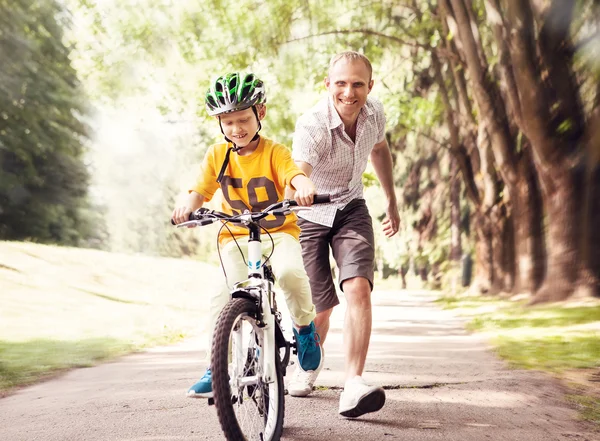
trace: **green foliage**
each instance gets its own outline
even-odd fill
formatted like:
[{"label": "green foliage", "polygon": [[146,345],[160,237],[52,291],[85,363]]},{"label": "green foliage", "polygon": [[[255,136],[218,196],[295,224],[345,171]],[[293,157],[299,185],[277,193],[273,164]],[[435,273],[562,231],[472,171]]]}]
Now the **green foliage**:
[{"label": "green foliage", "polygon": [[[130,122],[136,131],[155,134],[154,138],[161,138],[154,108],[164,120],[185,121],[177,126],[188,136],[187,126],[195,126],[198,134],[189,142],[170,138],[165,143],[178,146],[169,150],[173,158],[166,159],[166,150],[147,140],[150,152],[140,161],[129,161],[126,168],[136,185],[129,185],[129,192],[138,195],[119,194],[116,199],[106,198],[111,249],[165,253],[169,255],[194,254],[212,239],[207,232],[193,233],[164,228],[158,220],[138,219],[132,224],[132,213],[140,212],[143,192],[161,193],[163,206],[145,203],[142,209],[154,219],[162,219],[183,189],[181,176],[193,175],[189,169],[208,145],[221,138],[213,120],[205,117],[203,98],[210,81],[226,71],[254,71],[266,82],[269,109],[262,128],[265,135],[290,146],[296,118],[324,94],[323,79],[326,75],[330,58],[336,52],[351,49],[366,53],[373,63],[375,87],[372,93],[384,102],[391,145],[405,145],[405,152],[396,151],[395,181],[400,188],[408,175],[409,158],[426,157],[439,148],[418,133],[442,138],[432,130],[440,124],[442,107],[436,93],[428,93],[431,86],[430,59],[427,51],[413,50],[401,41],[438,45],[440,38],[437,20],[425,3],[419,3],[421,18],[417,21],[414,8],[388,1],[359,5],[331,0],[321,2],[292,0],[263,2],[222,0],[169,2],[148,0],[141,9],[137,0],[92,2],[85,0],[68,0],[76,21],[88,25],[78,27],[68,38],[76,44],[74,62],[94,99],[110,108],[131,109],[139,118]],[[419,215],[407,209],[402,215],[404,227],[399,239],[382,239],[377,246],[387,248],[381,254],[386,263],[395,266],[410,257],[413,218]],[[112,178],[119,168],[98,151],[96,144],[92,157],[99,166],[103,189],[121,188],[123,184]],[[364,187],[377,186],[375,175],[369,170],[363,178]],[[140,184],[149,176],[161,176],[149,186]]]},{"label": "green foliage", "polygon": [[0,68],[0,165],[2,172],[0,176],[0,239],[26,239],[67,244],[79,244],[98,236],[83,224],[85,220],[101,221],[90,208],[86,199],[89,175],[84,159],[84,145],[88,130],[81,118],[86,110],[84,97],[79,85],[78,79],[69,59],[70,49],[63,44],[63,28],[68,24],[65,12],[57,2],[1,1],[0,2],[0,52],[3,58]]}]

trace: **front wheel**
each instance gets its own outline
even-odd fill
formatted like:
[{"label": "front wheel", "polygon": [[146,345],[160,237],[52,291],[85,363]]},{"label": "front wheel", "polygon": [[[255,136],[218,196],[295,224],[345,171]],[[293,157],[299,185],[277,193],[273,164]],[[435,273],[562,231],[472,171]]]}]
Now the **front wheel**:
[{"label": "front wheel", "polygon": [[284,392],[283,377],[279,358],[276,353],[275,368],[275,379],[270,383],[263,383],[263,368],[260,355],[263,339],[263,328],[259,327],[256,320],[257,305],[252,301],[244,298],[231,299],[222,311],[217,322],[213,339],[211,361],[214,402],[222,429],[228,441],[276,441],[280,439],[283,430],[284,408]]}]

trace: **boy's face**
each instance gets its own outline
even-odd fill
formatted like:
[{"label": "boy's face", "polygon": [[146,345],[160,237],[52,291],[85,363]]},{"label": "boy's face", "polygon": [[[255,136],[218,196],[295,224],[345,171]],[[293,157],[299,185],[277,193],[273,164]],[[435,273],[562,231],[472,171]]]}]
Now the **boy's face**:
[{"label": "boy's face", "polygon": [[[244,110],[230,113],[220,116],[222,129],[226,137],[233,141],[238,147],[245,147],[251,142],[258,129],[258,121],[251,107]],[[258,115],[260,120],[264,118],[266,111],[265,106],[257,106]]]},{"label": "boy's face", "polygon": [[325,79],[325,84],[332,97],[335,107],[339,115],[344,119],[352,119],[357,117],[358,113],[365,103],[373,85],[373,81],[370,77],[370,73],[365,63],[359,60],[354,60],[340,59],[330,70],[328,75]]}]

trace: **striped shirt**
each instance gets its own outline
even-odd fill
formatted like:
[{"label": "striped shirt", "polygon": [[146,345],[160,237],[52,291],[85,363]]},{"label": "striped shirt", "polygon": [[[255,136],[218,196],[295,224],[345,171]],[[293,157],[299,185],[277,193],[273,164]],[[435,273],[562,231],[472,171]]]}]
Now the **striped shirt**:
[{"label": "striped shirt", "polygon": [[351,200],[363,198],[362,176],[366,168],[369,156],[374,146],[385,139],[385,117],[382,103],[374,98],[369,97],[358,115],[355,142],[346,134],[343,123],[335,108],[331,96],[318,103],[298,119],[293,137],[292,156],[294,160],[309,163],[313,169],[310,177],[315,185],[318,194],[329,194],[332,198],[332,203],[315,205],[309,210],[299,212],[298,216],[312,222],[331,227],[338,209],[343,209]]}]

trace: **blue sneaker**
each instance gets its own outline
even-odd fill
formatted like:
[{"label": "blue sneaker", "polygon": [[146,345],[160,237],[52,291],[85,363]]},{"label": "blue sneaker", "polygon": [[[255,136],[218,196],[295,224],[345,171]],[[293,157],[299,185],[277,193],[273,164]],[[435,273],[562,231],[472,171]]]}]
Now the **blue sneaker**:
[{"label": "blue sneaker", "polygon": [[315,371],[320,367],[322,360],[322,354],[319,335],[316,332],[314,322],[311,322],[309,326],[300,329],[299,332],[294,326],[293,329],[294,334],[297,344],[297,352],[299,365],[303,371]]},{"label": "blue sneaker", "polygon": [[207,368],[206,371],[199,381],[194,384],[187,392],[187,396],[191,398],[213,398],[212,381],[212,373],[210,368]]}]

